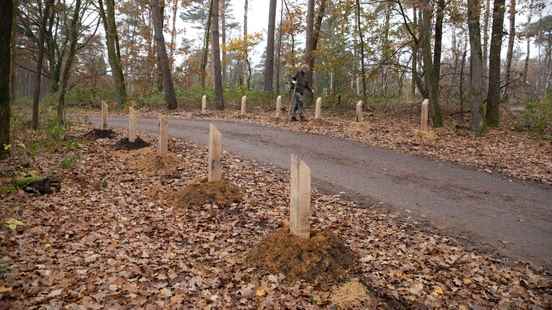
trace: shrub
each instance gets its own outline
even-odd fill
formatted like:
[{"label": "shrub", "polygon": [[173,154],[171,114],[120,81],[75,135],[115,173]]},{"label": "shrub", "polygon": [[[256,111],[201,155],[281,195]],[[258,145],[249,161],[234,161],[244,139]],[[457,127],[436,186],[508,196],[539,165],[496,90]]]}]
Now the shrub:
[{"label": "shrub", "polygon": [[545,136],[552,138],[552,94],[549,94],[541,100],[528,103],[526,109],[521,116],[519,125],[522,129],[532,131]]}]

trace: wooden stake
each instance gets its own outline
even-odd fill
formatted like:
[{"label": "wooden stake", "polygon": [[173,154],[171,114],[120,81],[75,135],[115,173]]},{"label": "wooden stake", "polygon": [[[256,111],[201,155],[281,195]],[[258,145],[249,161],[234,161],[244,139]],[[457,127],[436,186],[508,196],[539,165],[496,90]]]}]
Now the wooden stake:
[{"label": "wooden stake", "polygon": [[296,236],[307,239],[310,238],[310,227],[311,205],[311,170],[303,161],[298,159],[297,155],[291,154],[291,161],[290,192],[290,233]]},{"label": "wooden stake", "polygon": [[280,118],[281,110],[281,106],[282,96],[278,96],[276,100],[276,109],[275,116],[276,118]]},{"label": "wooden stake", "polygon": [[166,155],[168,152],[168,121],[165,115],[160,115],[159,120],[160,118],[160,127],[159,148],[159,153],[162,155]]},{"label": "wooden stake", "polygon": [[241,108],[240,115],[242,115],[242,116],[246,114],[246,108],[247,100],[247,96],[243,96],[241,100]]},{"label": "wooden stake", "polygon": [[205,95],[203,95],[202,98],[201,113],[204,114],[207,112],[207,96]]},{"label": "wooden stake", "polygon": [[128,139],[131,143],[135,142],[137,135],[136,131],[137,127],[137,113],[134,109],[133,107],[129,107],[129,114],[128,118],[129,120]]},{"label": "wooden stake", "polygon": [[108,106],[106,102],[102,101],[101,106],[101,114],[100,129],[103,130],[107,130],[107,126],[108,110]]},{"label": "wooden stake", "polygon": [[429,99],[424,99],[422,103],[421,114],[421,120],[420,129],[425,132],[429,131]]},{"label": "wooden stake", "polygon": [[358,122],[362,122],[363,120],[363,102],[361,101],[359,101],[356,106],[356,121]]},{"label": "wooden stake", "polygon": [[320,97],[316,100],[315,109],[315,119],[320,119],[321,117],[321,112],[322,98]]},{"label": "wooden stake", "polygon": [[221,162],[222,154],[221,132],[212,124],[210,124],[209,139],[208,167],[208,180],[209,182],[222,180],[222,164]]}]

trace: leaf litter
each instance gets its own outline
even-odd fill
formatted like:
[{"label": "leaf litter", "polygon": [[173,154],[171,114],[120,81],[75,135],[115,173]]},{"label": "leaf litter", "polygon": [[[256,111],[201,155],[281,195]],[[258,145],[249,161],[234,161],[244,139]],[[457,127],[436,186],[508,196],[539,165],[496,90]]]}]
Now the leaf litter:
[{"label": "leaf litter", "polygon": [[[244,199],[216,212],[218,205],[189,208],[179,207],[168,197],[205,176],[207,171],[207,148],[179,140],[175,140],[176,173],[145,174],[126,159],[115,155],[109,140],[99,139],[95,143],[85,144],[78,150],[80,160],[72,170],[61,172],[68,181],[59,192],[44,196],[33,196],[18,192],[1,194],[0,221],[12,218],[25,223],[15,231],[5,228],[0,229],[0,245],[2,261],[9,265],[9,271],[0,279],[0,303],[13,309],[64,308],[70,309],[163,308],[233,308],[244,309],[267,308],[323,308],[333,305],[348,308],[468,308],[473,307],[494,308],[547,309],[552,303],[552,281],[544,271],[522,262],[508,262],[496,257],[468,250],[458,241],[428,230],[420,231],[412,220],[399,220],[396,214],[376,208],[360,208],[340,196],[313,191],[312,226],[313,231],[331,231],[358,259],[352,276],[359,280],[372,298],[359,298],[359,286],[342,288],[355,279],[325,289],[315,283],[300,279],[290,284],[285,275],[248,263],[246,254],[284,226],[288,216],[288,172],[225,153],[223,161],[225,179],[240,188]],[[42,172],[49,171],[63,155],[55,153],[39,155],[33,163]],[[348,300],[359,300],[347,305]]]}]

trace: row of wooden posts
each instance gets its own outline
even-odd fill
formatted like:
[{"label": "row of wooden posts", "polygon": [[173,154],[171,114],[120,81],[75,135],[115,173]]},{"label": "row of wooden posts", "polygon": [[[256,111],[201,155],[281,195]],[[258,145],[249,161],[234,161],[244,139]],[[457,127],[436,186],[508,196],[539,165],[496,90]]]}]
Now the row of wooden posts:
[{"label": "row of wooden posts", "polygon": [[[311,193],[311,174],[310,169],[304,161],[299,159],[296,155],[291,154],[290,197],[290,233],[302,238],[310,238]],[[222,140],[222,133],[212,124],[210,124],[209,132],[208,155],[208,181],[210,182],[222,180],[223,176],[222,157],[223,153]],[[165,115],[160,115],[159,153],[164,156],[168,151],[168,121]],[[129,108],[129,121],[128,136],[129,142],[134,142],[137,137],[137,132],[138,114],[135,109]],[[102,102],[100,129],[104,130],[108,129],[108,105]]]},{"label": "row of wooden posts", "polygon": [[[429,100],[425,99],[422,103],[420,129],[423,131],[429,131]],[[363,111],[363,100],[357,102],[356,107],[356,116],[355,120],[358,122],[364,122]],[[322,107],[322,98],[318,97],[315,103],[315,108],[314,119],[317,120],[321,119]],[[276,105],[275,118],[280,118],[282,109],[282,96],[278,96],[276,100]],[[242,96],[241,100],[240,115],[244,117],[247,113],[247,96]],[[207,113],[207,96],[203,94],[202,100],[201,111],[203,114]]]},{"label": "row of wooden posts", "polygon": [[[311,194],[311,171],[308,165],[296,155],[292,153],[291,157],[290,176],[290,218],[289,223],[290,233],[301,238],[310,238]],[[222,133],[212,124],[210,124],[209,131],[208,156],[208,182],[221,181],[223,177],[222,158],[223,151],[222,142]],[[165,115],[161,114],[159,118],[160,123],[159,152],[162,156],[168,153],[168,121]],[[128,136],[129,142],[134,142],[137,137],[137,130],[138,114],[132,106],[129,110],[129,123]],[[429,131],[428,119],[429,107],[429,100],[424,100],[422,104],[421,131]],[[100,129],[107,129],[108,107],[106,103],[102,103]],[[362,102],[357,103],[357,120],[362,122]],[[320,117],[321,97],[316,102],[315,117]],[[202,101],[202,111],[207,102],[205,96]],[[277,98],[277,107],[281,107],[281,97]],[[242,113],[245,109],[245,102],[247,101],[242,99]],[[279,113],[280,109],[277,109],[277,117]]]}]

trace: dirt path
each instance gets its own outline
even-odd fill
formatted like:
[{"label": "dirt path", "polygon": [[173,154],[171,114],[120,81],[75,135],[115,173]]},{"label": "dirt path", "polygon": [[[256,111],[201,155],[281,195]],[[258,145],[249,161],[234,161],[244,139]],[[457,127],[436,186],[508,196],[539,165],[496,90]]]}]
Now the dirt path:
[{"label": "dirt path", "polygon": [[[524,183],[464,168],[451,164],[372,147],[353,142],[321,136],[294,133],[284,130],[239,122],[217,121],[181,120],[171,119],[169,133],[196,143],[207,144],[208,123],[213,123],[222,131],[224,149],[244,157],[288,169],[290,153],[300,154],[311,167],[318,186],[325,190],[342,191],[354,196],[360,203],[383,204],[423,222],[429,221],[431,225],[447,233],[464,239],[480,247],[491,249],[512,258],[528,260],[539,265],[552,266],[552,188],[548,186]],[[153,133],[158,132],[158,121],[154,119],[140,119],[140,129]],[[124,117],[110,118],[110,125],[117,127],[126,127],[128,123]],[[98,122],[98,117],[92,117],[91,121]]]}]

